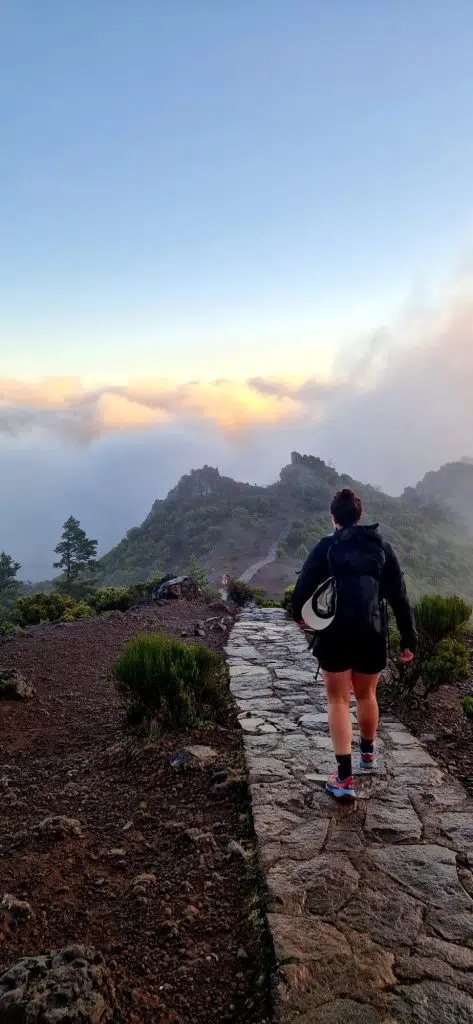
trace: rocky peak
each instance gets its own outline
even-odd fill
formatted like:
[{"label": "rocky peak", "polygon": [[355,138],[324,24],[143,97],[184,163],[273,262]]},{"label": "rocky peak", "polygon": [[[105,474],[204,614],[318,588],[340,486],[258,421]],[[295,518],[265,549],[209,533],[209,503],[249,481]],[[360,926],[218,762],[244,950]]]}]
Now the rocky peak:
[{"label": "rocky peak", "polygon": [[200,497],[204,497],[220,490],[222,479],[218,469],[206,465],[199,469],[194,470],[182,477],[175,488],[170,491],[168,497],[169,500],[192,500]]}]

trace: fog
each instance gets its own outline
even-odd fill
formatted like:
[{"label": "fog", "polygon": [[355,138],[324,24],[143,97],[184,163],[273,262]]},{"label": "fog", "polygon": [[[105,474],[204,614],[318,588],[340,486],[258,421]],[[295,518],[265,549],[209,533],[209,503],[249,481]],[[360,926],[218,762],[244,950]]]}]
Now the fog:
[{"label": "fog", "polygon": [[0,546],[22,563],[22,578],[36,579],[51,575],[52,551],[67,515],[74,514],[103,552],[144,519],[156,497],[164,497],[182,474],[205,463],[239,479],[262,483],[274,480],[294,449],[331,460],[339,470],[396,494],[445,462],[473,454],[473,405],[469,394],[473,380],[473,300],[467,287],[453,291],[438,308],[404,315],[395,329],[375,331],[370,338],[356,339],[328,382],[309,374],[297,383],[269,377],[237,381],[195,382],[177,385],[164,381],[133,382],[120,388],[107,386],[87,393],[77,381],[55,378],[31,384],[8,380],[0,381]]}]

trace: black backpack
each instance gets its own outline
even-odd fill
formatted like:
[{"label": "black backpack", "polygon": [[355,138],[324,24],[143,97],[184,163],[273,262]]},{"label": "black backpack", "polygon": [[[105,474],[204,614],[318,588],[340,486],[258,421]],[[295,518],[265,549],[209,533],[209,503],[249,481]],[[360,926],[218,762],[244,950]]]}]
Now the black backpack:
[{"label": "black backpack", "polygon": [[381,595],[381,581],[386,559],[382,540],[376,526],[357,526],[339,530],[336,535],[328,552],[329,571],[336,581],[337,607],[333,628],[353,631],[383,633],[385,626],[385,615]]}]

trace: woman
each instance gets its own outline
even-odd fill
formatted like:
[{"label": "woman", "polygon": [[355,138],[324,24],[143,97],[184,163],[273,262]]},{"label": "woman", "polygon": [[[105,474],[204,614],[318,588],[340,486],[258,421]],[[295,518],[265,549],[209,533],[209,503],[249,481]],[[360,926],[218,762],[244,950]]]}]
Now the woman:
[{"label": "woman", "polygon": [[384,602],[388,601],[394,613],[401,639],[401,662],[405,664],[413,660],[417,639],[413,615],[400,566],[390,545],[383,541],[377,526],[361,526],[362,507],[360,499],[350,489],[343,489],[335,495],[331,505],[331,515],[335,533],[318,542],[309,555],[299,575],[293,596],[293,614],[297,622],[301,620],[303,606],[320,584],[332,576],[336,579],[337,608],[334,620],[326,629],[317,634],[315,652],[322,669],[328,698],[329,726],[338,768],[328,779],[325,787],[334,797],[355,799],[352,771],[352,731],[349,707],[350,695],[353,689],[357,705],[357,716],[360,733],[360,768],[370,770],[376,767],[375,740],[379,715],[376,692],[379,677],[387,662],[387,625]]}]

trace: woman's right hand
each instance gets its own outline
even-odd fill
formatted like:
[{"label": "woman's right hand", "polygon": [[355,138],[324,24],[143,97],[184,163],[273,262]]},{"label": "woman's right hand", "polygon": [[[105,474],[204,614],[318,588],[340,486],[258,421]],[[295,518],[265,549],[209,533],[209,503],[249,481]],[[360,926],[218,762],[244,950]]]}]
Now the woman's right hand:
[{"label": "woman's right hand", "polygon": [[414,657],[413,652],[409,648],[405,648],[400,655],[400,662],[404,665],[408,664],[413,661]]}]

